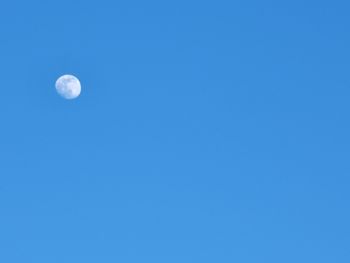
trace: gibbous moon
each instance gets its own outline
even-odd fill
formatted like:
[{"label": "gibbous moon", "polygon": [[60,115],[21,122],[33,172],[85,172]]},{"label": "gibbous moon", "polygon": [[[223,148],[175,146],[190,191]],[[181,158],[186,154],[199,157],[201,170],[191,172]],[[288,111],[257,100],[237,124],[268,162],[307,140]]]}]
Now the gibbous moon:
[{"label": "gibbous moon", "polygon": [[81,91],[81,85],[79,79],[72,75],[64,75],[57,79],[55,86],[58,93],[60,95],[64,98],[69,100],[77,98],[80,95]]}]

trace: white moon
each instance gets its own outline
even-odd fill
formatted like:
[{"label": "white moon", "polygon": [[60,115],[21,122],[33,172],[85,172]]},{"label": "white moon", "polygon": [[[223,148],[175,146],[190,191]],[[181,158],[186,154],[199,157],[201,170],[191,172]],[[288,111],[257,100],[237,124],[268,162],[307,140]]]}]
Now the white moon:
[{"label": "white moon", "polygon": [[81,91],[81,85],[79,79],[72,75],[64,75],[57,79],[55,86],[57,91],[59,95],[66,99],[73,99],[77,98],[80,95]]}]

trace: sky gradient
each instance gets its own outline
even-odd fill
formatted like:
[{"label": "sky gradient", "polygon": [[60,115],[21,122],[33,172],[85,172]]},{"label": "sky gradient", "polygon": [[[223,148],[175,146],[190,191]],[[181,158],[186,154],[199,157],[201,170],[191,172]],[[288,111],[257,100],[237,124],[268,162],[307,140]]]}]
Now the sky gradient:
[{"label": "sky gradient", "polygon": [[[34,1],[2,1],[0,5],[0,90],[0,262],[13,263],[116,263],[195,263],[247,263],[264,262],[271,263],[350,262],[350,191],[350,121],[350,68],[349,1],[152,1]],[[74,74],[81,80],[82,92],[77,100],[64,100],[55,92],[55,81],[63,74]]]}]

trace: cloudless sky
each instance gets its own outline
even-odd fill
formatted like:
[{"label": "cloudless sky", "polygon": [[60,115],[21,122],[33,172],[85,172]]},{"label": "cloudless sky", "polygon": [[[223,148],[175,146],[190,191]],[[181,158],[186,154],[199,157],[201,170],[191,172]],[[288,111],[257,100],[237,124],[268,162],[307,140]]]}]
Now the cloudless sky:
[{"label": "cloudless sky", "polygon": [[[13,263],[116,263],[188,263],[246,263],[265,262],[269,263],[350,262],[350,161],[350,76],[349,1],[298,0],[294,1],[153,1],[67,1],[34,1],[1,1],[0,10],[0,262]],[[64,74],[75,74],[82,82],[82,94],[77,100],[63,100],[56,92],[54,85],[57,78]]]}]

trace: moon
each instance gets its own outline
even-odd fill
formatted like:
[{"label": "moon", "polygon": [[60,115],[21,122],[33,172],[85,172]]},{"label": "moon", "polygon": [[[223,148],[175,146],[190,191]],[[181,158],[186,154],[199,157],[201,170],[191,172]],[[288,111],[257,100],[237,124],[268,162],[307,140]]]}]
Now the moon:
[{"label": "moon", "polygon": [[66,99],[71,100],[76,98],[80,95],[81,91],[81,86],[80,82],[78,78],[72,75],[64,75],[60,77],[56,81],[55,85],[57,93]]}]

